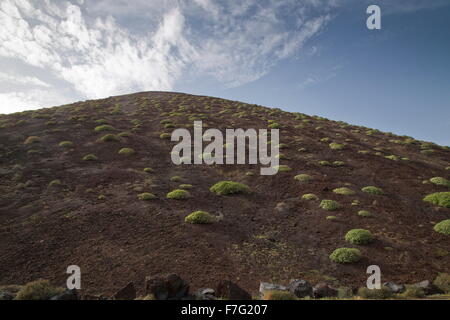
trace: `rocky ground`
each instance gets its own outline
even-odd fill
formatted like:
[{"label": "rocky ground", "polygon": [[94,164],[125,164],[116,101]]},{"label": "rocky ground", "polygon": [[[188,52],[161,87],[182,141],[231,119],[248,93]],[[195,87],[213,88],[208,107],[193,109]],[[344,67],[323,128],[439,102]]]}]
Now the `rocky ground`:
[{"label": "rocky ground", "polygon": [[[202,288],[217,288],[219,281],[233,281],[252,296],[259,296],[260,282],[289,286],[290,279],[301,279],[313,284],[324,283],[334,288],[345,287],[357,288],[365,285],[368,265],[380,265],[383,282],[410,284],[433,279],[440,273],[450,273],[450,235],[434,230],[437,223],[450,219],[449,177],[450,173],[450,149],[427,142],[322,118],[221,99],[176,93],[147,92],[39,110],[0,116],[0,280],[0,285],[23,284],[41,278],[50,280],[53,285],[63,286],[67,278],[66,270],[69,265],[79,265],[82,273],[82,294],[111,296],[131,282],[136,283],[137,297],[146,295],[145,277],[175,272],[189,283],[192,293]],[[260,176],[260,165],[174,165],[169,157],[174,143],[162,135],[180,127],[192,129],[193,120],[202,120],[209,128],[280,128],[281,162],[288,170],[273,176]],[[248,185],[250,194],[218,195],[210,191],[211,186],[226,179]],[[330,259],[330,254],[340,247],[358,249],[361,256],[352,263],[338,263]],[[223,218],[210,224],[185,223],[185,217],[198,209]],[[353,243],[344,237],[352,229],[370,230],[372,240],[364,244]],[[168,199],[166,194],[177,189],[189,191],[190,197],[182,200]],[[431,203],[423,200],[426,195],[441,192],[443,201]],[[367,193],[368,185],[381,189],[381,194]],[[146,192],[155,197],[146,201],[137,197]],[[325,206],[322,200],[333,200],[337,206]],[[118,153],[124,148],[134,149],[131,154]],[[306,194],[315,194],[307,199],[301,197]]]}]

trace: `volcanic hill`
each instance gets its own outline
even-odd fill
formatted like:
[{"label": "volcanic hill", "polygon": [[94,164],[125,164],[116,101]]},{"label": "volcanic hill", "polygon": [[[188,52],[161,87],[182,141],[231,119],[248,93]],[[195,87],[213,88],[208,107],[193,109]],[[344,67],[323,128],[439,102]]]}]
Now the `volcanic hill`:
[{"label": "volcanic hill", "polygon": [[[365,271],[369,265],[380,265],[383,281],[410,283],[433,278],[440,272],[450,272],[450,239],[444,228],[436,228],[437,223],[450,219],[450,148],[376,130],[317,117],[223,99],[169,92],[146,92],[0,116],[0,285],[22,284],[42,277],[63,286],[67,278],[66,269],[70,264],[81,267],[83,292],[112,294],[130,281],[143,284],[144,277],[161,273],[177,273],[195,288],[214,287],[219,280],[231,280],[256,295],[260,281],[287,283],[290,279],[299,278],[315,283],[325,281],[337,286],[364,286],[368,275]],[[169,140],[173,128],[191,129],[195,120],[202,120],[205,127],[223,130],[227,128],[280,128],[281,171],[273,176],[259,175],[260,165],[173,165],[170,155],[174,143]],[[249,192],[220,196],[209,189],[219,181],[234,181],[248,186]],[[334,250],[341,247],[359,249],[361,259],[353,263],[338,263],[329,259]],[[207,224],[185,223],[185,216],[200,210],[222,218]],[[367,244],[354,242],[345,235],[352,229],[369,229],[373,239]],[[172,190],[186,190],[175,194],[188,196],[182,200],[166,197]]]}]

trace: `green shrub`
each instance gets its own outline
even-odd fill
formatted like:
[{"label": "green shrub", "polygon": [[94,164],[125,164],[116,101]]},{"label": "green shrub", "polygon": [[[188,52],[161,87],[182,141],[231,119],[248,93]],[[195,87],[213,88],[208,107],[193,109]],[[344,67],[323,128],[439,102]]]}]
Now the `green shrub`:
[{"label": "green shrub", "polygon": [[275,123],[270,124],[268,127],[272,129],[277,129],[281,128],[281,125],[275,122]]},{"label": "green shrub", "polygon": [[361,254],[359,250],[355,248],[339,248],[335,250],[334,250],[330,257],[329,257],[331,261],[338,263],[353,263],[358,262],[361,258]]},{"label": "green shrub", "polygon": [[423,201],[428,202],[441,207],[450,208],[450,192],[437,192],[439,193],[435,193],[427,195],[423,200]]},{"label": "green shrub", "polygon": [[360,210],[358,213],[359,216],[364,217],[370,217],[371,215],[372,214],[368,211],[364,210]]},{"label": "green shrub", "polygon": [[355,193],[354,191],[348,188],[344,187],[340,188],[337,188],[332,191],[335,193],[341,195],[346,195],[351,196],[349,195],[354,195]]},{"label": "green shrub", "polygon": [[296,296],[290,292],[289,291],[279,290],[267,290],[269,291],[265,291],[264,294],[263,300],[298,300]]},{"label": "green shrub", "polygon": [[230,181],[222,181],[217,183],[210,188],[210,191],[219,195],[239,194],[243,194],[250,193],[250,189],[247,185],[236,182]]},{"label": "green shrub", "polygon": [[129,156],[135,154],[135,153],[134,149],[130,148],[123,148],[118,152],[120,155],[124,155]]},{"label": "green shrub", "polygon": [[327,216],[326,219],[332,221],[334,221],[338,219],[336,216]]},{"label": "green shrub", "polygon": [[63,141],[59,143],[59,147],[66,148],[71,148],[73,146],[73,142],[69,141]]},{"label": "green shrub", "polygon": [[333,166],[340,167],[340,166],[344,166],[345,164],[345,162],[341,161],[334,161],[333,164]]},{"label": "green shrub", "polygon": [[319,200],[319,197],[317,195],[311,193],[307,194],[302,195],[301,199],[302,198],[304,200]]},{"label": "green shrub", "polygon": [[183,189],[191,189],[194,187],[190,184],[182,184],[178,186],[180,187],[178,188]]},{"label": "green shrub", "polygon": [[340,299],[348,299],[353,297],[354,296],[352,288],[348,287],[339,287],[338,290],[337,297]]},{"label": "green shrub", "polygon": [[321,139],[320,138],[320,142],[329,142],[330,140],[330,138],[326,137]]},{"label": "green shrub", "polygon": [[98,119],[100,120],[96,120],[95,123],[100,124],[98,125],[108,124],[108,120],[104,119]]},{"label": "green shrub", "polygon": [[214,222],[214,217],[210,214],[208,212],[200,211],[196,211],[192,213],[185,217],[185,222],[193,224],[208,224]]},{"label": "green shrub", "polygon": [[93,154],[89,154],[83,157],[83,161],[95,161],[99,159]]},{"label": "green shrub", "polygon": [[346,235],[345,236],[345,240],[350,243],[353,244],[362,245],[367,244],[373,241],[373,236],[369,230],[361,229],[351,229],[353,230],[348,231]]},{"label": "green shrub", "polygon": [[306,174],[299,174],[294,177],[295,180],[306,183],[308,182],[313,178],[310,175]]},{"label": "green shrub", "polygon": [[405,291],[403,293],[399,294],[398,293],[398,297],[405,299],[410,299],[423,298],[425,297],[425,293],[423,289],[423,288],[418,287],[413,285],[406,285]]},{"label": "green shrub", "polygon": [[345,148],[345,145],[343,144],[341,144],[333,142],[329,144],[330,149],[335,150],[341,150]]},{"label": "green shrub", "polygon": [[427,150],[422,150],[421,153],[425,155],[431,155],[435,152],[434,151],[433,149],[425,149]]},{"label": "green shrub", "polygon": [[147,173],[152,173],[155,171],[151,168],[147,167],[146,169],[145,167],[143,171]]},{"label": "green shrub", "polygon": [[108,125],[102,125],[98,126],[94,129],[96,132],[113,131],[115,130],[112,126]]},{"label": "green shrub", "polygon": [[118,134],[119,137],[123,137],[126,138],[131,136],[131,134],[127,132],[122,132]]},{"label": "green shrub", "polygon": [[34,144],[39,142],[42,140],[39,137],[35,136],[31,136],[27,138],[24,142],[25,145]]},{"label": "green shrub", "polygon": [[398,156],[394,155],[388,155],[390,156],[385,156],[386,159],[389,159],[394,161],[398,161],[400,158]]},{"label": "green shrub", "polygon": [[171,134],[169,133],[162,133],[160,136],[161,139],[169,139],[170,141],[171,137]]},{"label": "green shrub", "polygon": [[341,208],[341,205],[337,202],[333,200],[322,200],[319,206],[321,208],[325,210],[332,211],[333,211],[337,210]]},{"label": "green shrub", "polygon": [[434,177],[430,179],[430,182],[436,185],[450,187],[450,181],[442,177]]},{"label": "green shrub", "polygon": [[187,199],[191,197],[191,195],[188,191],[180,189],[177,189],[172,191],[167,194],[167,198],[170,199],[180,200]]},{"label": "green shrub", "polygon": [[150,193],[142,193],[138,195],[138,199],[144,201],[146,201],[156,199],[156,196],[154,194]]},{"label": "green shrub", "polygon": [[288,172],[292,170],[293,169],[286,165],[277,165],[279,166],[275,166],[274,169],[278,170],[278,172]]},{"label": "green shrub", "polygon": [[389,288],[385,286],[381,286],[381,288],[379,289],[370,289],[366,287],[359,288],[357,293],[361,298],[366,299],[374,299],[379,300],[384,299],[388,299],[393,297],[393,293]]},{"label": "green shrub", "polygon": [[436,224],[433,229],[437,232],[446,235],[450,235],[450,219],[446,219],[448,220],[444,220]]},{"label": "green shrub", "polygon": [[57,180],[54,180],[49,183],[49,187],[52,187],[61,185],[61,181],[59,179],[55,179]]},{"label": "green shrub", "polygon": [[170,181],[173,182],[181,182],[183,179],[179,176],[174,176],[170,178]]},{"label": "green shrub", "polygon": [[332,165],[331,162],[327,161],[321,161],[320,160],[319,165],[324,166],[331,166]]},{"label": "green shrub", "polygon": [[108,142],[119,141],[119,139],[116,135],[112,134],[108,134],[100,138],[100,141],[104,142]]},{"label": "green shrub", "polygon": [[368,186],[361,189],[361,190],[366,193],[374,195],[380,195],[384,194],[383,190],[377,187],[373,186]]},{"label": "green shrub", "polygon": [[39,280],[28,283],[19,290],[15,299],[18,300],[48,300],[53,297],[63,292],[65,290],[62,288],[58,288],[51,285],[48,280]]},{"label": "green shrub", "polygon": [[433,285],[443,292],[447,294],[450,294],[450,274],[448,273],[439,273],[438,275],[433,282]]}]

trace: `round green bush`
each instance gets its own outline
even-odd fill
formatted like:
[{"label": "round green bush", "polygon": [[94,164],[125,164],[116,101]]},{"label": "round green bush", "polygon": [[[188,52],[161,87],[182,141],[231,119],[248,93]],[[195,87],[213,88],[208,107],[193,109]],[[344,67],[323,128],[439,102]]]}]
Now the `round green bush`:
[{"label": "round green bush", "polygon": [[131,136],[131,134],[127,132],[122,132],[118,134],[119,137],[123,137],[126,138]]},{"label": "round green bush", "polygon": [[383,190],[377,187],[373,186],[368,186],[361,189],[361,190],[366,193],[376,195],[380,195],[384,194]]},{"label": "round green bush", "polygon": [[124,155],[129,156],[135,154],[135,153],[134,149],[130,148],[123,148],[118,152],[120,155]]},{"label": "round green bush", "polygon": [[330,149],[335,150],[341,150],[345,148],[345,145],[343,144],[341,144],[333,142],[329,144]]},{"label": "round green bush", "polygon": [[191,197],[191,195],[188,191],[180,189],[177,189],[172,191],[167,194],[167,198],[170,199],[180,200],[187,199]]},{"label": "round green bush", "polygon": [[89,154],[83,157],[83,161],[95,161],[99,159],[93,154]]},{"label": "round green bush", "polygon": [[222,181],[217,183],[210,188],[210,191],[219,195],[239,194],[243,194],[250,193],[250,188],[246,185],[241,183],[230,181]]},{"label": "round green bush", "polygon": [[337,210],[341,208],[341,205],[337,202],[333,200],[322,200],[319,206],[321,206],[319,207],[325,210],[332,211],[333,211]]},{"label": "round green bush", "polygon": [[348,231],[346,235],[345,236],[345,240],[350,243],[353,244],[362,245],[367,244],[373,241],[373,236],[369,230],[361,229],[351,229],[353,230]]},{"label": "round green bush", "polygon": [[214,217],[210,214],[208,212],[200,211],[196,211],[192,213],[185,217],[185,222],[193,224],[208,224],[213,222],[214,221]]},{"label": "round green bush", "polygon": [[436,224],[433,228],[436,232],[446,235],[450,235],[450,219],[446,219],[448,220],[444,220]]},{"label": "round green bush", "polygon": [[324,166],[331,166],[332,165],[331,162],[327,161],[321,161],[320,160],[319,165]]},{"label": "round green bush", "polygon": [[348,188],[344,187],[340,188],[337,188],[332,191],[335,193],[341,195],[355,195],[355,192],[352,190]]},{"label": "round green bush", "polygon": [[99,125],[101,126],[97,126],[95,129],[96,132],[110,131],[114,131],[115,130],[114,127],[113,127],[109,125]]},{"label": "round green bush", "polygon": [[312,178],[310,175],[306,174],[299,174],[294,177],[294,179],[300,182],[304,182],[305,183],[309,182]]},{"label": "round green bush", "polygon": [[436,193],[430,194],[425,197],[424,197],[423,201],[428,202],[430,203],[441,207],[450,208],[450,192],[440,192]]},{"label": "round green bush", "polygon": [[336,216],[327,216],[326,219],[332,221],[334,221],[338,219]]},{"label": "round green bush", "polygon": [[63,141],[59,143],[59,147],[66,148],[71,148],[73,146],[73,142],[69,141]]},{"label": "round green bush", "polygon": [[318,196],[314,194],[311,193],[307,194],[302,195],[301,199],[302,198],[304,200],[319,200]]},{"label": "round green bush", "polygon": [[331,261],[338,263],[353,263],[358,262],[361,258],[361,253],[358,249],[354,248],[339,248],[335,250],[334,250],[332,254],[329,257]]},{"label": "round green bush", "polygon": [[27,138],[24,142],[24,144],[29,145],[27,144],[32,144],[40,142],[42,140],[39,137],[35,136],[31,136]]},{"label": "round green bush", "polygon": [[180,187],[178,188],[183,189],[191,189],[194,187],[190,184],[182,184],[178,186]]},{"label": "round green bush", "polygon": [[161,139],[171,139],[171,134],[169,133],[162,133],[160,136]]},{"label": "round green bush", "polygon": [[119,141],[119,139],[116,135],[112,134],[108,134],[100,138],[100,141],[105,142],[110,142]]},{"label": "round green bush", "polygon": [[278,170],[278,172],[288,172],[292,170],[293,169],[286,165],[277,165],[279,166],[275,166],[274,169]]},{"label": "round green bush", "polygon": [[448,273],[439,273],[438,275],[433,282],[433,285],[439,289],[443,292],[447,294],[450,294],[450,274]]},{"label": "round green bush", "polygon": [[448,187],[450,187],[450,181],[442,177],[434,177],[430,179],[430,182],[436,185]]},{"label": "round green bush", "polygon": [[147,167],[146,169],[145,167],[143,171],[147,173],[152,173],[155,171],[151,168]]},{"label": "round green bush", "polygon": [[144,201],[146,201],[156,199],[156,196],[154,194],[150,193],[142,193],[138,195],[138,199]]},{"label": "round green bush", "polygon": [[371,215],[371,213],[370,212],[365,210],[362,210],[358,212],[358,215],[362,217],[370,217]]}]

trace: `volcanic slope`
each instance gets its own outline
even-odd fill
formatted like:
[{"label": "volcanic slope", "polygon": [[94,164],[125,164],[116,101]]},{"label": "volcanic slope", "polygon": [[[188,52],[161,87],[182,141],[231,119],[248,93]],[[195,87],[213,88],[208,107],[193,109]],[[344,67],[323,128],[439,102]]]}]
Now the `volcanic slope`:
[{"label": "volcanic slope", "polygon": [[[232,280],[255,295],[260,281],[287,283],[290,279],[301,278],[312,282],[327,281],[340,286],[363,286],[367,278],[366,269],[369,265],[380,265],[383,281],[410,283],[434,278],[439,272],[450,272],[450,237],[434,230],[434,225],[450,218],[450,200],[432,203],[423,201],[424,196],[439,192],[444,198],[449,190],[450,148],[411,138],[313,116],[216,98],[164,92],[146,92],[0,116],[0,284],[22,284],[42,277],[62,286],[67,278],[66,269],[70,264],[81,267],[83,292],[112,294],[131,280],[140,285],[146,276],[162,273],[176,273],[190,282],[193,288],[214,287],[219,280]],[[261,176],[259,165],[173,165],[170,155],[173,145],[168,134],[175,128],[192,129],[194,120],[202,120],[205,127],[223,130],[227,128],[280,128],[280,162],[286,170],[274,176]],[[248,185],[250,193],[218,196],[209,189],[219,181],[233,181]],[[339,247],[359,249],[362,258],[354,263],[341,264],[330,260],[330,254]],[[374,240],[365,245],[350,243],[344,237],[351,229],[365,229],[371,231]],[[185,216],[200,210],[223,218],[209,224],[185,223]],[[185,199],[169,199],[166,194],[177,189],[186,190],[191,196]]]}]

